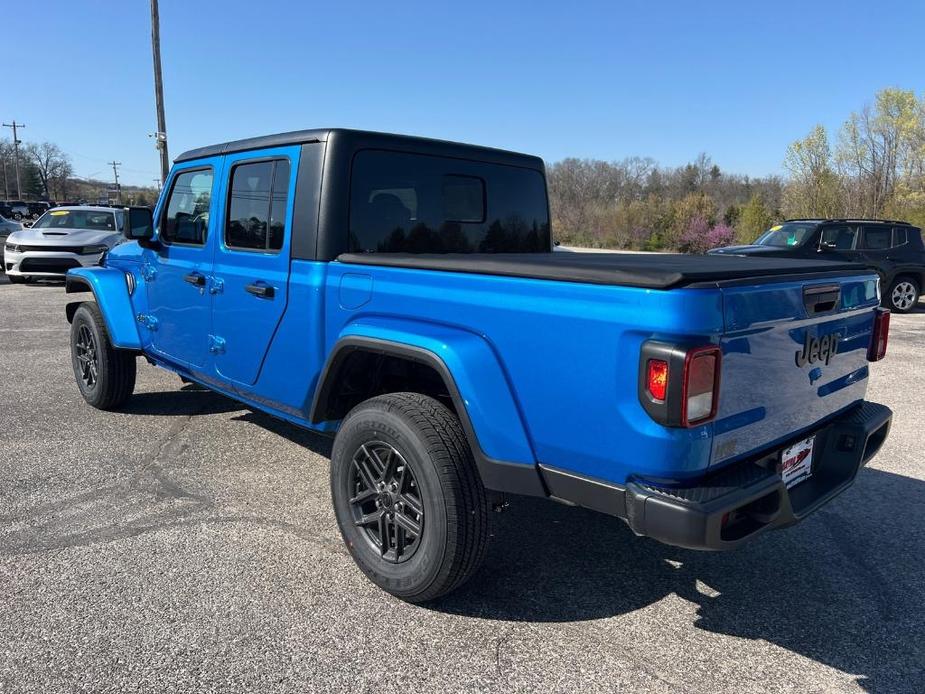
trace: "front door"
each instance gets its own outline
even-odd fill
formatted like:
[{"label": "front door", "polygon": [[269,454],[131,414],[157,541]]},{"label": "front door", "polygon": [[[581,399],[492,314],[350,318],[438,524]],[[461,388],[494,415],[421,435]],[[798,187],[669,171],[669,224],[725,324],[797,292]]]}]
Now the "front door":
[{"label": "front door", "polygon": [[212,333],[216,342],[215,369],[219,378],[248,386],[257,381],[265,357],[286,307],[288,294],[292,199],[299,154],[299,147],[284,147],[225,156],[222,193],[224,214],[220,230],[216,232],[213,273]]},{"label": "front door", "polygon": [[842,260],[855,263],[858,259],[857,247],[858,235],[858,225],[838,223],[825,226],[822,230],[821,235],[820,247],[825,253],[824,260]]},{"label": "front door", "polygon": [[192,369],[202,368],[206,362],[210,316],[209,275],[211,271],[210,220],[215,218],[216,197],[213,192],[220,160],[216,159],[213,166],[200,162],[190,168],[175,170],[169,182],[169,193],[158,212],[157,227],[158,248],[145,252],[143,272],[146,279],[150,315],[154,318],[152,344],[153,350],[170,361]]}]

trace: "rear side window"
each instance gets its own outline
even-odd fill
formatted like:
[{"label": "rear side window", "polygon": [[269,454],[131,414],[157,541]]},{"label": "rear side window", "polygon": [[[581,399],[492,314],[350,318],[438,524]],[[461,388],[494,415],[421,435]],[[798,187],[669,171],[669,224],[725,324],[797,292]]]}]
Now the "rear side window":
[{"label": "rear side window", "polygon": [[160,231],[160,238],[167,243],[174,243],[190,245],[204,245],[207,239],[213,175],[211,168],[202,170],[186,171],[177,175],[171,189]]},{"label": "rear side window", "polygon": [[893,246],[900,246],[908,243],[908,228],[894,228],[894,239]]},{"label": "rear side window", "polygon": [[883,226],[864,226],[863,248],[871,250],[884,250],[890,248],[892,244],[892,228]]},{"label": "rear side window", "polygon": [[356,154],[352,168],[348,249],[352,252],[403,252],[416,253],[483,252],[492,253],[549,251],[550,237],[545,181],[540,172],[531,169],[450,158],[376,150],[364,150]]},{"label": "rear side window", "polygon": [[858,228],[845,225],[843,226],[833,226],[827,227],[823,230],[821,241],[824,246],[840,250],[851,250],[855,249]]},{"label": "rear side window", "polygon": [[280,159],[238,164],[232,168],[225,236],[225,244],[230,248],[248,250],[278,251],[282,248],[285,228],[290,166],[288,160]]}]

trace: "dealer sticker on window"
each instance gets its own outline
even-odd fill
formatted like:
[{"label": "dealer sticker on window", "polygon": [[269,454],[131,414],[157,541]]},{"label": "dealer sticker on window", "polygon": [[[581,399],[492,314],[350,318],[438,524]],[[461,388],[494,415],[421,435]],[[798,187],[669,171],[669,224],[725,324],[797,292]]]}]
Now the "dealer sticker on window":
[{"label": "dealer sticker on window", "polygon": [[811,436],[783,450],[781,457],[781,475],[786,487],[790,488],[810,477],[812,473],[812,458],[815,436]]}]

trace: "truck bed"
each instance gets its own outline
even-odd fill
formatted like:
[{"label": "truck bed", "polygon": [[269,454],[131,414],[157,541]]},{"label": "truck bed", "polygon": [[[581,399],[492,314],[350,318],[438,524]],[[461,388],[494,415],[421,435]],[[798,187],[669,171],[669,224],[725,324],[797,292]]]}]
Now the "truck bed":
[{"label": "truck bed", "polygon": [[867,274],[873,271],[857,264],[810,259],[770,258],[729,255],[687,255],[683,254],[550,252],[546,253],[505,254],[491,253],[459,254],[359,253],[341,254],[337,260],[343,263],[419,269],[426,270],[529,278],[591,284],[625,286],[662,290],[694,285],[710,285],[747,278],[778,277],[832,272],[844,275]]}]

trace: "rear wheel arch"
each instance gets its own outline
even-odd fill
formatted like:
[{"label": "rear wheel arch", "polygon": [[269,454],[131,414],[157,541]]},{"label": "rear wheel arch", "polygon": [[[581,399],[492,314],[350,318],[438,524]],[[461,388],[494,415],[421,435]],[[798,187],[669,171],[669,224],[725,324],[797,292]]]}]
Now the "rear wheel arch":
[{"label": "rear wheel arch", "polygon": [[490,490],[534,496],[546,496],[547,492],[537,466],[495,460],[487,456],[480,445],[477,433],[451,371],[439,356],[426,348],[362,336],[349,336],[341,339],[333,349],[319,378],[309,416],[311,423],[343,419],[352,408],[371,398],[395,392],[415,392],[431,397],[445,405],[459,420],[469,444],[484,486]]}]

